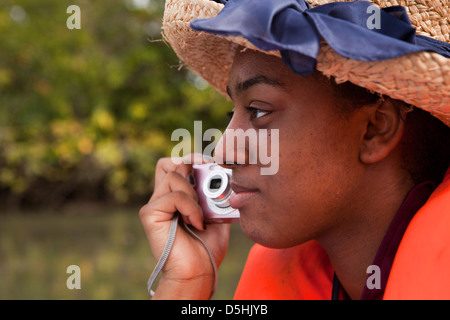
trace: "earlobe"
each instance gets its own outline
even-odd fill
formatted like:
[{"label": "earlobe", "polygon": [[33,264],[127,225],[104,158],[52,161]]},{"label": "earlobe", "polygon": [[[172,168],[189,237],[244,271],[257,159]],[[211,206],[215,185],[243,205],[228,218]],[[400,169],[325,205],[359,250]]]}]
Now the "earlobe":
[{"label": "earlobe", "polygon": [[391,98],[387,98],[378,101],[376,105],[368,106],[366,107],[368,111],[366,122],[365,133],[363,137],[360,152],[360,159],[362,163],[369,164],[376,163],[386,158],[396,147],[399,143],[403,135],[404,127],[404,118],[407,112],[401,109],[400,111]]}]

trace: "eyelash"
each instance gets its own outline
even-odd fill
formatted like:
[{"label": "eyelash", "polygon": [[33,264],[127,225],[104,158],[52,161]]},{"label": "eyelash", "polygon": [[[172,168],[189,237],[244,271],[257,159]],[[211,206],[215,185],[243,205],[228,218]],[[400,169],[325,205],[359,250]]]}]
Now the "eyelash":
[{"label": "eyelash", "polygon": [[[260,118],[265,116],[266,115],[271,113],[268,111],[253,107],[249,107],[251,106],[245,108],[247,109],[250,116],[250,120],[256,120]],[[259,112],[263,113],[263,115],[258,117],[254,114],[258,113]]]},{"label": "eyelash", "polygon": [[[250,120],[256,120],[266,115],[272,113],[269,111],[267,111],[253,107],[247,106],[249,107],[245,107],[245,108],[250,115]],[[234,115],[234,111],[231,111],[227,113],[227,116],[229,117],[230,121]],[[254,116],[254,112],[261,112],[265,114],[259,117]]]}]

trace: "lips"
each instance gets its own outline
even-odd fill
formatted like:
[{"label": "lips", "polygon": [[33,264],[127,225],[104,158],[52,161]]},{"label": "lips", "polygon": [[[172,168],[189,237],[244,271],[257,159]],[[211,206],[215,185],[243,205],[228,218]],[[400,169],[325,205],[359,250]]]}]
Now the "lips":
[{"label": "lips", "polygon": [[245,187],[234,182],[230,182],[232,183],[230,185],[234,193],[229,199],[231,207],[235,209],[239,209],[241,208],[253,199],[259,192],[259,190]]}]

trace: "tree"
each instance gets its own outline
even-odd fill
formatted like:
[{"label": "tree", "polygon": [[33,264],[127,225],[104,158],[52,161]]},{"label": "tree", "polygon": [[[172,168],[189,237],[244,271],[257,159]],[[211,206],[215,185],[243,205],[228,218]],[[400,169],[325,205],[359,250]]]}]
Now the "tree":
[{"label": "tree", "polygon": [[[226,113],[232,106],[211,88],[197,85],[202,81],[184,68],[179,71],[179,59],[161,39],[160,26],[164,1],[113,0],[106,2],[95,1],[27,0],[16,1],[6,0],[0,6],[0,189],[4,204],[59,205],[67,201],[84,199],[121,202],[144,201],[151,194],[155,162],[162,156],[168,156],[175,143],[170,141],[171,132],[177,128],[193,129],[194,120],[202,120],[204,129],[214,127],[223,130],[227,123]],[[74,4],[80,8],[81,29],[68,29],[66,23],[71,13],[66,12],[68,7]]]}]

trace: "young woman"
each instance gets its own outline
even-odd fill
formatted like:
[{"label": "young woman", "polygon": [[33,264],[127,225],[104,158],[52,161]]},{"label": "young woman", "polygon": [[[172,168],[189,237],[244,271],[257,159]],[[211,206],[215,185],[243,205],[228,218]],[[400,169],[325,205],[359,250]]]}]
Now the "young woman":
[{"label": "young woman", "polygon": [[[388,1],[358,2],[240,0],[224,1],[225,5],[205,0],[166,1],[164,35],[181,59],[233,102],[233,115],[227,129],[279,130],[279,170],[274,175],[261,175],[262,162],[254,164],[237,162],[240,155],[247,160],[249,150],[227,149],[225,133],[215,150],[215,161],[232,170],[231,185],[236,194],[230,203],[240,211],[240,224],[245,234],[257,243],[251,252],[236,293],[236,299],[315,299],[448,298],[450,252],[448,248],[450,219],[450,172],[446,172],[450,163],[450,24],[447,1],[408,1],[408,7],[392,7]],[[186,164],[177,165],[170,159],[161,159],[157,165],[154,192],[148,204],[141,209],[140,216],[154,256],[159,258],[164,248],[173,215],[178,211],[186,223],[192,225],[211,250],[216,264],[220,266],[227,249],[229,225],[208,225],[206,229],[196,193],[189,181],[193,166]],[[179,226],[177,235],[154,297],[165,299],[208,299],[214,284],[214,269],[204,245]],[[370,286],[368,277],[373,271],[379,278]],[[196,162],[204,162],[197,156],[192,156]]]}]

